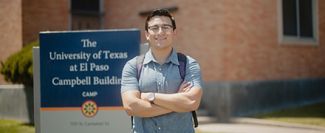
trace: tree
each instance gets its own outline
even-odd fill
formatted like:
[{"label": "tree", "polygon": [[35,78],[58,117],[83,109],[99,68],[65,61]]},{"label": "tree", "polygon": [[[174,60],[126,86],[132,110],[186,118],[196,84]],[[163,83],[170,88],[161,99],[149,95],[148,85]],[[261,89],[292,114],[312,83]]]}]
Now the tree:
[{"label": "tree", "polygon": [[4,62],[1,62],[1,66],[2,66],[0,71],[4,76],[5,80],[14,83],[23,84],[26,86],[32,87],[33,85],[33,69],[32,54],[32,50],[33,46],[38,46],[40,42],[36,41],[28,44],[21,50],[7,58],[8,59]]}]

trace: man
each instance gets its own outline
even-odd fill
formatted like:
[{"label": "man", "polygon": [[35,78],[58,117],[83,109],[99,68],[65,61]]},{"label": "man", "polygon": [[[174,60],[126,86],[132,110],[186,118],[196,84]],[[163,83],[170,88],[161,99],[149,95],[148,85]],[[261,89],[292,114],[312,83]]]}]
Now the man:
[{"label": "man", "polygon": [[173,47],[173,41],[176,35],[176,25],[174,19],[167,10],[159,9],[152,12],[152,13],[147,19],[145,25],[145,35],[147,40],[149,41],[150,49],[144,56],[142,68],[138,77],[137,62],[137,57],[133,58],[125,64],[122,74],[122,81],[121,94],[124,108],[129,115],[134,117],[133,122],[132,132],[137,133],[193,133],[194,131],[191,111],[196,110],[199,106],[202,94],[202,79],[199,64],[191,57],[187,56],[186,72],[184,80],[181,78],[178,67],[179,63],[177,52]]}]

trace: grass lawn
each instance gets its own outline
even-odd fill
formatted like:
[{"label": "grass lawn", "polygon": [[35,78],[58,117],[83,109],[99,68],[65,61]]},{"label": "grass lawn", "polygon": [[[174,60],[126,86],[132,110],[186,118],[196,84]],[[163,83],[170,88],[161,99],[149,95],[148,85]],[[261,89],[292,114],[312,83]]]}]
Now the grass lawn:
[{"label": "grass lawn", "polygon": [[311,125],[320,126],[325,127],[325,102],[321,102],[323,103],[319,103],[311,105],[301,107],[286,109],[281,110],[265,114],[255,116],[258,118],[269,120],[279,121],[284,122],[295,123]]},{"label": "grass lawn", "polygon": [[35,133],[35,130],[33,126],[27,125],[23,123],[12,120],[1,120],[0,118],[0,133]]}]

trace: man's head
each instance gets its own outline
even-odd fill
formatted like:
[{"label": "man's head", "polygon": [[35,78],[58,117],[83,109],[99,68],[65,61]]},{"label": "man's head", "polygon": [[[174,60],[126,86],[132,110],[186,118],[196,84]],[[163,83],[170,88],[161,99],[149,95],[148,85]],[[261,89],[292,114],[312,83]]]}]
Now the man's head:
[{"label": "man's head", "polygon": [[149,42],[151,48],[155,50],[161,49],[160,50],[164,49],[167,50],[171,50],[172,48],[173,41],[176,34],[176,26],[174,18],[172,17],[168,11],[163,9],[159,9],[152,12],[152,14],[147,18],[145,26],[146,31],[145,32],[146,38]]},{"label": "man's head", "polygon": [[173,31],[174,30],[176,29],[176,25],[174,17],[170,14],[168,10],[164,9],[158,9],[156,10],[155,10],[147,17],[145,25],[145,30],[148,31],[148,23],[151,19],[152,18],[156,16],[164,16],[169,18],[173,27]]}]

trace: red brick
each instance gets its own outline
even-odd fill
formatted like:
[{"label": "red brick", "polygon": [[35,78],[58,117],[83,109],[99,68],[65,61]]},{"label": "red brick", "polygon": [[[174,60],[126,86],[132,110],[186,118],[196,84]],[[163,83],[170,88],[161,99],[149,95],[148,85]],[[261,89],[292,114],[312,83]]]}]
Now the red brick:
[{"label": "red brick", "polygon": [[[128,28],[138,28],[142,30],[142,42],[146,42],[143,32],[145,17],[139,15],[140,12],[147,11],[158,8],[172,7],[177,6],[178,10],[172,13],[176,19],[178,36],[175,45],[176,49],[190,55],[198,60],[201,65],[203,77],[204,81],[232,81],[255,80],[291,79],[300,78],[312,78],[325,77],[325,47],[323,46],[325,43],[325,1],[318,0],[318,36],[319,40],[317,46],[284,45],[279,43],[279,27],[278,0],[211,0],[199,1],[177,0],[158,0],[154,1],[150,0],[108,0],[103,2],[103,4],[105,14],[103,20],[105,29]],[[10,1],[4,0],[12,7],[1,9],[12,14],[4,17],[6,14],[0,12],[0,17],[6,18],[10,15],[9,20],[1,20],[0,27],[11,25],[16,28],[15,32],[11,32],[9,40],[14,40],[16,49],[21,47],[21,43],[29,42],[38,39],[38,31],[49,30],[69,30],[70,17],[68,1],[64,0],[49,1],[43,0],[24,0],[21,7],[16,3],[21,3],[21,1],[17,0]],[[20,10],[23,10],[22,18],[16,17],[21,15]],[[13,31],[8,28],[4,31]],[[10,8],[14,10],[9,12]]]},{"label": "red brick", "polygon": [[[1,0],[0,3],[0,26],[1,30],[0,39],[0,51],[1,55],[0,58],[0,62],[4,62],[12,53],[19,51],[22,47],[22,31],[21,4],[21,0]],[[2,75],[0,75],[0,84],[5,84],[4,79]]]}]

